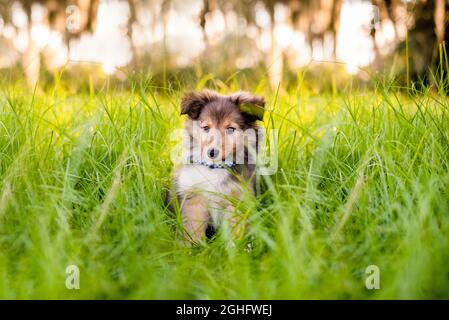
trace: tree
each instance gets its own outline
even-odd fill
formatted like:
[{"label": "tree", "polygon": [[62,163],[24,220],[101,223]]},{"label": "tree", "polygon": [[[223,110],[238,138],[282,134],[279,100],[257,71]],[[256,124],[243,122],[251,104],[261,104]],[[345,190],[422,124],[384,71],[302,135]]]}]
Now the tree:
[{"label": "tree", "polygon": [[[40,51],[32,36],[32,31],[33,23],[31,18],[32,16],[33,5],[37,4],[42,5],[46,10],[47,14],[45,21],[50,28],[63,34],[68,44],[71,39],[79,37],[83,33],[87,31],[92,32],[95,30],[99,0],[63,0],[59,1],[53,0],[21,0],[17,2],[22,6],[27,18],[27,30],[28,46],[22,57],[22,64],[26,77],[28,85],[32,88],[35,86],[39,78],[40,68]],[[69,5],[76,5],[80,16],[78,28],[69,31],[66,27],[66,10]],[[5,22],[9,22],[12,14],[11,7],[14,1],[8,1],[5,6],[0,6],[0,14]]]}]

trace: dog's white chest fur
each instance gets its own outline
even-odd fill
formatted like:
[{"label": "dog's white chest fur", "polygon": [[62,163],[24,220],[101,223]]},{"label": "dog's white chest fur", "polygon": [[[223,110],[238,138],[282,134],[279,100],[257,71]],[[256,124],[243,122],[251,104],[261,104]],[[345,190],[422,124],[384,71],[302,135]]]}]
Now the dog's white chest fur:
[{"label": "dog's white chest fur", "polygon": [[196,191],[196,192],[200,191],[213,194],[220,194],[229,195],[232,189],[236,184],[232,180],[229,172],[224,169],[211,169],[205,166],[191,164],[193,165],[183,165],[178,171],[177,181],[178,193],[182,193]]},{"label": "dog's white chest fur", "polygon": [[225,200],[226,196],[231,195],[233,191],[241,190],[241,186],[233,179],[231,173],[225,169],[211,169],[202,165],[190,164],[192,165],[185,165],[178,169],[176,181],[177,189],[177,195],[182,197],[189,193],[201,193],[208,202],[208,209],[214,224],[218,225],[221,223],[223,215],[223,210],[230,204]]}]

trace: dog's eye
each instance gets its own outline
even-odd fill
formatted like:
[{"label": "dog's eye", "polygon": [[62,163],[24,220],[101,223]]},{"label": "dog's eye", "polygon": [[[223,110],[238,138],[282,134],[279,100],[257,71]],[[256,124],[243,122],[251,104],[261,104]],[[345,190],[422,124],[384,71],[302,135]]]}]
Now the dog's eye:
[{"label": "dog's eye", "polygon": [[232,127],[228,127],[226,130],[228,134],[233,134],[235,130],[236,129]]},{"label": "dog's eye", "polygon": [[209,132],[209,128],[210,130],[209,126],[205,126],[201,128],[206,132]]}]

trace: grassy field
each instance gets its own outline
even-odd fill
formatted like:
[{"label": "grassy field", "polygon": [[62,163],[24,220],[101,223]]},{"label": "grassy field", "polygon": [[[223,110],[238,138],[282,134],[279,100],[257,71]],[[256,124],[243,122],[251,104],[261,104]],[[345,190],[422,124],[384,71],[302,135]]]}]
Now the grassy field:
[{"label": "grassy field", "polygon": [[[0,298],[69,298],[219,299],[414,298],[449,298],[449,102],[447,98],[425,89],[421,92],[399,89],[387,81],[378,81],[372,90],[348,88],[343,91],[315,92],[299,79],[292,86],[271,93],[263,82],[253,87],[212,81],[199,81],[197,87],[207,87],[227,93],[244,88],[265,96],[267,101],[266,127],[280,129],[278,149],[279,167],[276,174],[264,178],[257,201],[246,199],[240,208],[242,213],[250,212],[250,234],[231,247],[226,233],[219,233],[213,241],[196,248],[186,248],[177,237],[175,221],[164,206],[164,193],[170,182],[171,169],[169,136],[173,130],[182,126],[178,103],[183,91],[152,87],[149,81],[134,81],[129,90],[116,90],[112,87],[74,93],[56,84],[34,94],[20,84],[2,83],[0,97]],[[380,290],[369,290],[365,287],[366,267],[376,264],[380,271]],[[67,265],[77,265],[80,270],[80,290],[68,290],[65,285]],[[244,250],[250,241],[254,249]]]}]

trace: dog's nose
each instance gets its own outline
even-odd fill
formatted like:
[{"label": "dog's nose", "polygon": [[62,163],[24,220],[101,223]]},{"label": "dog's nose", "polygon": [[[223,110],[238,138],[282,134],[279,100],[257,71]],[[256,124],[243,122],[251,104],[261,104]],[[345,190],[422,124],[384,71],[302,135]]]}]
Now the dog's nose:
[{"label": "dog's nose", "polygon": [[219,150],[214,148],[210,148],[207,152],[207,153],[209,157],[209,158],[213,159],[217,157],[218,157],[219,153]]}]

